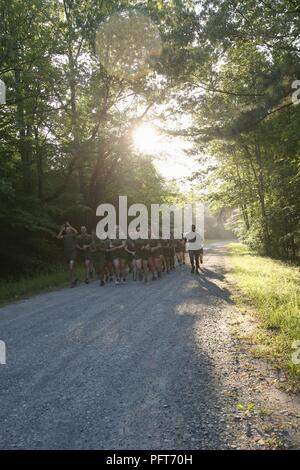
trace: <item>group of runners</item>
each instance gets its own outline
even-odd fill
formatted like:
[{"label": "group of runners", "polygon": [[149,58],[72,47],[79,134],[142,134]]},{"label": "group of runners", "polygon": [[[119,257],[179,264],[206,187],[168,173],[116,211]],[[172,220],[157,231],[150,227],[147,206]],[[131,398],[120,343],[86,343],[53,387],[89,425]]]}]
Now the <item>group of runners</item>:
[{"label": "group of runners", "polygon": [[[163,273],[168,273],[175,268],[176,261],[179,266],[185,265],[186,244],[200,237],[193,224],[191,231],[180,239],[152,239],[150,231],[148,238],[129,239],[125,240],[119,238],[118,227],[116,233],[116,238],[102,240],[97,237],[95,232],[89,235],[86,226],[81,226],[80,233],[67,221],[61,228],[57,238],[63,240],[65,257],[69,266],[71,287],[75,287],[78,282],[74,268],[77,261],[85,264],[85,283],[88,283],[95,272],[102,287],[107,282],[112,282],[115,278],[115,284],[127,283],[128,275],[132,276],[133,281],[141,281],[146,282],[150,279],[155,280],[159,279]],[[197,250],[188,250],[193,273],[200,274],[200,266],[203,262],[203,239],[200,238],[200,245]]]}]

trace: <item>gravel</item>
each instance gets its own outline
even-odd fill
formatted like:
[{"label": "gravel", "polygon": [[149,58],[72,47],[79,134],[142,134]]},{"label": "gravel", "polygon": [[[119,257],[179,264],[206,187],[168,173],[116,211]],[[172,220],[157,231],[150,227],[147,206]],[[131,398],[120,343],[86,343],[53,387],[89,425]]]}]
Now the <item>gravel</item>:
[{"label": "gravel", "polygon": [[[126,285],[99,287],[97,282],[41,295],[0,309],[0,339],[5,341],[7,349],[7,365],[0,365],[0,449],[196,449],[263,448],[264,444],[258,443],[256,431],[249,437],[249,426],[261,426],[257,416],[241,417],[235,406],[244,396],[242,370],[236,360],[240,353],[236,340],[231,337],[230,324],[232,305],[224,277],[225,271],[226,247],[220,243],[206,252],[205,266],[200,276],[191,275],[189,266],[180,267],[160,280],[146,284],[130,282]],[[256,385],[259,380],[253,376]],[[258,398],[251,396],[252,402]]]}]

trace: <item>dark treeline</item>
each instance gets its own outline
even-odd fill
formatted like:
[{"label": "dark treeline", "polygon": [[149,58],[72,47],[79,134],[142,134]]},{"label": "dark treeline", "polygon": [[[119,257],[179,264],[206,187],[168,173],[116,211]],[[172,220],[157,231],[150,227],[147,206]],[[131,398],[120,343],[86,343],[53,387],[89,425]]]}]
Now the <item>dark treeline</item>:
[{"label": "dark treeline", "polygon": [[100,202],[116,203],[119,195],[126,194],[129,201],[145,203],[161,201],[165,190],[164,184],[150,160],[138,154],[132,145],[132,129],[145,117],[151,103],[158,99],[156,86],[150,85],[156,70],[142,70],[141,76],[135,77],[110,74],[100,63],[98,48],[107,48],[107,44],[97,44],[97,33],[100,25],[115,12],[125,12],[136,2],[88,0],[84,1],[0,0],[0,78],[5,82],[7,89],[5,105],[0,105],[0,166],[1,170],[0,189],[1,204],[0,209],[1,231],[0,253],[1,257],[0,276],[19,275],[43,268],[48,263],[57,262],[60,251],[54,238],[60,224],[69,219],[73,225],[87,224],[90,229],[95,227],[95,210]]},{"label": "dark treeline", "polygon": [[[128,195],[129,200],[148,204],[164,200],[167,191],[165,183],[157,173],[150,159],[139,155],[132,144],[132,130],[150,115],[164,120],[188,114],[194,118],[190,128],[171,131],[194,141],[194,151],[218,160],[194,176],[209,189],[208,199],[216,214],[232,212],[231,225],[239,236],[264,253],[294,260],[299,257],[300,241],[300,156],[300,106],[292,103],[292,83],[300,77],[299,54],[300,4],[295,0],[205,0],[199,1],[59,0],[0,0],[0,77],[7,86],[6,105],[0,105],[0,236],[1,276],[20,275],[40,269],[58,260],[60,250],[53,236],[65,219],[78,226],[83,223],[92,228],[95,224],[95,209],[100,202],[116,202],[120,194]],[[143,70],[128,69],[126,62],[136,63],[136,47],[147,41],[134,26],[127,34],[130,51],[113,62],[108,60],[104,67],[102,57],[110,53],[103,34],[98,37],[99,27],[116,13],[132,16],[131,25],[137,24],[136,11],[149,18],[160,33],[161,45],[154,42]],[[114,67],[118,62],[123,73],[115,73]],[[201,156],[203,162],[209,157]]]}]

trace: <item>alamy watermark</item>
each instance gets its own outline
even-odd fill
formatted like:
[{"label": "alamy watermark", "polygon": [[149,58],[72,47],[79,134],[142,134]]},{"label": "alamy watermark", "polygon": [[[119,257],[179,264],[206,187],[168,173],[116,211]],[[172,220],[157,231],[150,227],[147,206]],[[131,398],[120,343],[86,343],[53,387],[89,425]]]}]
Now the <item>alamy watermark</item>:
[{"label": "alamy watermark", "polygon": [[291,359],[293,364],[297,365],[300,364],[300,340],[294,340],[292,344],[292,349],[295,350],[292,355]]},{"label": "alamy watermark", "polygon": [[6,345],[4,341],[0,340],[0,365],[5,365],[6,363]]},{"label": "alamy watermark", "polygon": [[4,82],[0,79],[0,104],[6,104],[6,86]]},{"label": "alamy watermark", "polygon": [[292,101],[294,105],[298,105],[300,102],[300,80],[294,80],[292,84],[292,89],[296,90],[292,93]]},{"label": "alamy watermark", "polygon": [[195,232],[199,237],[195,236],[190,239],[189,246],[189,250],[196,250],[200,248],[204,238],[204,204],[199,202],[182,206],[177,205],[159,204],[151,204],[149,210],[146,205],[139,203],[135,203],[128,207],[127,196],[119,196],[118,213],[118,223],[117,220],[117,211],[114,205],[107,203],[99,205],[96,212],[97,216],[102,217],[98,223],[96,229],[97,238],[104,240],[108,238],[125,240],[129,238],[133,240],[142,239],[155,239],[159,238],[164,239],[182,239],[187,233],[191,232],[192,225],[195,225]]}]

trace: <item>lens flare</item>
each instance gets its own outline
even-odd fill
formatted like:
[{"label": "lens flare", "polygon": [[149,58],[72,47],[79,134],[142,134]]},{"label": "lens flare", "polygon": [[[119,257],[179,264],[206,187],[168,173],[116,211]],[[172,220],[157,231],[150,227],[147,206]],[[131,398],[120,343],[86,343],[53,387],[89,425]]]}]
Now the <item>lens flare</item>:
[{"label": "lens flare", "polygon": [[96,51],[102,65],[110,75],[123,79],[134,80],[145,77],[153,70],[153,66],[160,55],[162,50],[162,45],[160,35],[157,26],[153,23],[149,17],[136,10],[127,10],[129,11],[115,13],[108,18],[100,27],[96,36]]}]

